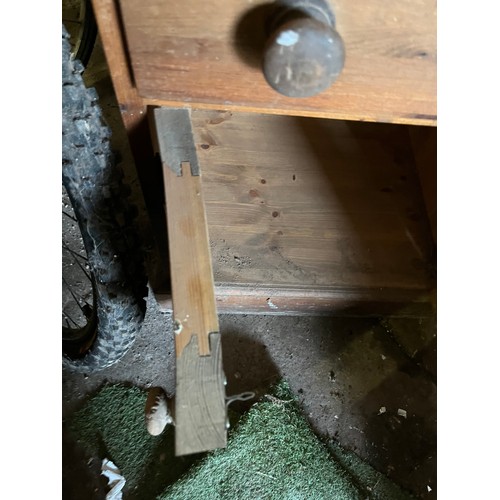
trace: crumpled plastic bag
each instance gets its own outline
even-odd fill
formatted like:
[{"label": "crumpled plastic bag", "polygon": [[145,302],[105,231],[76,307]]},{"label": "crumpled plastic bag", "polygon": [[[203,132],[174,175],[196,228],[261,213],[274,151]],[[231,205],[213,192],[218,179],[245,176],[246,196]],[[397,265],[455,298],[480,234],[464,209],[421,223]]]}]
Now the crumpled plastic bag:
[{"label": "crumpled plastic bag", "polygon": [[122,490],[124,486],[126,481],[117,466],[110,460],[105,458],[102,462],[101,469],[101,474],[108,478],[108,485],[111,489],[106,496],[106,500],[122,500]]}]

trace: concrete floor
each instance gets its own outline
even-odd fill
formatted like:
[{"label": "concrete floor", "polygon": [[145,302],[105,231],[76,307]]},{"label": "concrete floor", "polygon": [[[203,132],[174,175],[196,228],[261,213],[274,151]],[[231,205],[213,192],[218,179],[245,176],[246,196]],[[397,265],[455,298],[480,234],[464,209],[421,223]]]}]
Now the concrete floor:
[{"label": "concrete floor", "polygon": [[[434,315],[423,318],[357,318],[220,315],[223,350],[223,363],[228,382],[227,395],[250,390],[261,396],[278,377],[285,377],[297,396],[307,418],[319,436],[336,439],[343,446],[354,451],[374,467],[420,498],[436,498],[436,319]],[[86,398],[105,383],[125,382],[144,388],[162,386],[169,396],[173,396],[175,384],[174,375],[175,361],[171,313],[163,312],[150,291],[145,321],[132,349],[118,364],[97,374],[82,375],[63,371],[63,471],[64,499],[104,498],[95,463],[88,465],[88,459],[64,430],[64,421],[83,404]],[[146,248],[152,247],[151,231],[124,133],[101,47],[98,42],[86,74],[87,84],[97,88],[105,115],[114,133],[113,145],[121,152],[126,175],[139,207],[139,227]]]}]

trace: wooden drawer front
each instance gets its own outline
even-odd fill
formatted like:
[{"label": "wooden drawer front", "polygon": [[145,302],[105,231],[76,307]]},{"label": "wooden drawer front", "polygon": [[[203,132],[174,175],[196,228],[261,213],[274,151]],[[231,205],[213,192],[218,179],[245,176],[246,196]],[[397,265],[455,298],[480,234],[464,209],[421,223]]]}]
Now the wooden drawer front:
[{"label": "wooden drawer front", "polygon": [[436,0],[388,0],[384,2],[336,0],[330,4],[336,15],[336,28],[345,42],[346,60],[342,74],[332,87],[317,96],[305,98],[288,98],[276,92],[265,81],[260,65],[259,52],[254,49],[264,40],[264,23],[269,14],[262,1],[186,0],[180,2],[161,0],[121,0],[121,8],[134,77],[139,93],[148,104],[175,104],[184,103],[203,108],[255,111],[267,113],[428,125],[436,124]]}]

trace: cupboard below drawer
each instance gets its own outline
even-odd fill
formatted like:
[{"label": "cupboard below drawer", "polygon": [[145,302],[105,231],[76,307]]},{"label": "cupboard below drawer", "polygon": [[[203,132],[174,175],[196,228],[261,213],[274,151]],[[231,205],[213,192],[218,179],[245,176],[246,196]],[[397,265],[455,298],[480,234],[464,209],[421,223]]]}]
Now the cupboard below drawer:
[{"label": "cupboard below drawer", "polygon": [[[407,314],[412,310],[421,314],[429,310],[430,294],[434,288],[434,244],[420,188],[408,126],[241,113],[193,110],[191,116],[195,144],[200,168],[211,249],[217,308],[221,312],[269,313],[276,314],[346,313]],[[181,206],[167,214],[174,218],[184,210]]]}]

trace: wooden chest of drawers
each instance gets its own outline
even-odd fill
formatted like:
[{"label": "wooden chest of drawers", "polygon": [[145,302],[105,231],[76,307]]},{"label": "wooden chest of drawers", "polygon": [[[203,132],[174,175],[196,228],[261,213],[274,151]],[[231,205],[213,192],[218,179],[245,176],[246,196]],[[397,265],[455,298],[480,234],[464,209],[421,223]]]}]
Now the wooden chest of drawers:
[{"label": "wooden chest of drawers", "polygon": [[[172,267],[178,289],[178,304],[199,296],[197,313],[216,328],[213,303],[219,312],[246,312],[280,314],[423,314],[427,309],[435,286],[436,68],[436,4],[434,0],[391,0],[386,2],[337,0],[328,2],[345,49],[345,63],[338,79],[321,93],[307,97],[287,97],[270,86],[263,75],[261,60],[269,34],[265,27],[275,5],[258,0],[236,1],[93,0],[102,41],[139,174],[143,177],[146,202],[152,208],[152,219],[163,218],[163,197],[159,201],[147,182],[161,148],[156,137],[169,131],[158,131],[153,112],[156,108],[188,109],[190,132],[178,147],[193,150],[202,177],[192,189],[204,202],[172,195],[166,200],[171,254],[177,260]],[[204,229],[194,228],[206,218],[208,252],[184,252],[178,247],[186,234],[198,239],[196,248],[203,248]],[[215,286],[214,302],[208,296]],[[191,332],[188,320],[184,333]]]},{"label": "wooden chest of drawers", "polygon": [[[136,167],[147,170],[144,140],[148,138],[146,111],[157,106],[187,107],[193,110],[193,128],[206,190],[209,231],[211,237],[215,279],[221,310],[271,311],[266,302],[272,289],[288,289],[282,311],[325,312],[339,304],[402,302],[422,298],[422,291],[432,289],[433,245],[430,228],[435,229],[435,163],[436,85],[436,3],[431,0],[352,3],[342,0],[330,3],[336,18],[336,27],[345,43],[345,66],[338,80],[327,90],[309,98],[292,98],[279,94],[266,83],[259,62],[265,34],[265,21],[273,4],[258,1],[234,2],[186,0],[182,2],[123,0],[96,0],[95,8],[117,96],[134,150],[142,151]],[[230,235],[222,239],[217,228],[229,227]],[[237,266],[238,258],[254,262],[254,266]],[[431,221],[429,229],[421,186]],[[385,122],[379,126],[350,122]],[[258,287],[269,290],[257,299]],[[408,127],[384,123],[418,125]]]}]

